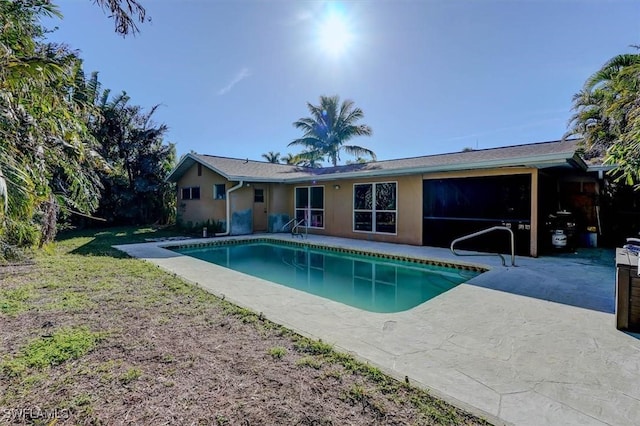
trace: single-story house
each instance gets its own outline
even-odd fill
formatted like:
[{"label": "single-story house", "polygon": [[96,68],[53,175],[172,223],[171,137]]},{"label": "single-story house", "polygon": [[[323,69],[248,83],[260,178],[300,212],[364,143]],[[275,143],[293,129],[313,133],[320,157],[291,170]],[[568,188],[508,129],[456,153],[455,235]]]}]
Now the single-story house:
[{"label": "single-story house", "polygon": [[[575,226],[567,231],[579,234],[596,233],[600,230],[598,200],[604,169],[588,166],[579,154],[577,140],[563,140],[443,154],[321,168],[313,168],[191,153],[184,156],[166,179],[177,184],[178,222],[190,226],[201,226],[206,223],[220,223],[224,236],[268,232],[284,232],[291,219],[304,220],[309,233],[396,243],[448,247],[453,239],[495,225],[506,225],[515,232],[517,253],[533,256],[552,248],[554,228],[559,228],[557,212],[566,211],[565,222],[574,222]],[[476,247],[485,251],[508,251],[508,236],[489,234],[476,242]]]}]

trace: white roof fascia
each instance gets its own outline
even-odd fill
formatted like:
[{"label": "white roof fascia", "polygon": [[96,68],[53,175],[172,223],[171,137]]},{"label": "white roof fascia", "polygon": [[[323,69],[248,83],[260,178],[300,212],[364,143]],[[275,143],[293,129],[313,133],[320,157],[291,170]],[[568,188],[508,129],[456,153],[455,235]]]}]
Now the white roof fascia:
[{"label": "white roof fascia", "polygon": [[616,165],[607,165],[601,164],[603,165],[589,165],[587,168],[587,172],[597,172],[601,171],[606,172],[610,171],[616,168],[618,166]]},{"label": "white roof fascia", "polygon": [[201,164],[210,170],[214,171],[216,173],[220,174],[228,180],[234,180],[227,175],[196,156],[190,153],[184,156],[180,161],[176,167],[171,171],[165,180],[166,181],[170,182],[170,180],[173,176],[187,160],[191,160],[197,163]]},{"label": "white roof fascia", "polygon": [[193,160],[195,158],[190,154],[186,154],[188,155],[183,156],[176,166],[170,172],[165,179],[166,182],[171,182],[171,179],[173,176],[180,168],[186,160],[191,159]]}]

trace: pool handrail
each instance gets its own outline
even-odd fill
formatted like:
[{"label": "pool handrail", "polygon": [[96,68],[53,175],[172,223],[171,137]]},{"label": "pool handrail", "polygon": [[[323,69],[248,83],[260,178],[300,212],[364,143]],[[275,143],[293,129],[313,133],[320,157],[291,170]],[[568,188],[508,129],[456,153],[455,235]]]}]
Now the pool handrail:
[{"label": "pool handrail", "polygon": [[[306,224],[306,220],[304,219],[300,219],[300,221],[296,222],[294,222],[294,224],[291,230],[292,236],[298,235],[302,238],[308,237],[308,227]],[[303,236],[301,230],[300,232],[300,228],[304,223],[305,235],[306,236]]]},{"label": "pool handrail", "polygon": [[500,258],[502,262],[502,266],[507,266],[504,257],[499,253],[475,253],[463,254],[456,252],[454,247],[456,243],[476,237],[490,232],[499,230],[504,231],[508,231],[510,235],[511,261],[511,266],[516,266],[515,261],[515,239],[513,231],[509,227],[503,226],[495,226],[470,234],[460,237],[451,242],[450,249],[453,254],[457,256],[492,256],[497,254]]},{"label": "pool handrail", "polygon": [[283,230],[281,231],[285,231],[288,226],[296,221],[296,218],[293,218],[284,225],[283,225],[281,229]]},{"label": "pool handrail", "polygon": [[308,235],[308,226],[306,226],[306,221],[305,219],[301,219],[297,222],[297,218],[293,218],[280,228],[284,231],[285,231],[290,224],[293,224],[290,231],[292,235],[293,236],[298,235],[302,238],[304,237],[303,236],[299,229],[303,223],[304,225],[305,231],[305,235],[309,236]]}]

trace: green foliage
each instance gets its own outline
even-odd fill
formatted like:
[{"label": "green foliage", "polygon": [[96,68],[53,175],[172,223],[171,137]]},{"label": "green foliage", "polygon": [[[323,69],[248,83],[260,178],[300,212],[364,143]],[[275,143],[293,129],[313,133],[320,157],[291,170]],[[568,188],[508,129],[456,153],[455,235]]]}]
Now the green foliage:
[{"label": "green foliage", "polygon": [[276,347],[271,348],[268,350],[268,354],[272,356],[275,359],[279,359],[283,358],[286,354],[286,348],[278,346]]},{"label": "green foliage", "polygon": [[359,384],[355,384],[342,394],[342,399],[353,404],[361,404],[363,414],[369,408],[379,419],[384,417],[386,410],[383,405],[376,401],[375,400],[369,390],[368,390],[363,386]]},{"label": "green foliage", "polygon": [[230,419],[223,415],[217,414],[215,418],[216,422],[217,425],[222,426],[230,424]]},{"label": "green foliage", "polygon": [[8,315],[15,315],[21,312],[28,310],[30,306],[28,301],[34,297],[34,292],[32,286],[22,286],[15,289],[0,289],[0,313]]},{"label": "green foliage", "polygon": [[[55,45],[42,41],[46,31],[40,23],[42,17],[59,16],[57,8],[46,1],[33,0],[16,2],[0,1],[0,100],[0,152],[4,202],[3,215],[16,221],[31,222],[39,221],[42,225],[42,242],[50,241],[54,237],[58,208],[88,212],[97,206],[99,183],[94,169],[99,158],[93,155],[93,142],[87,128],[86,105],[69,95],[75,91],[74,72],[81,62],[76,53],[63,45]],[[0,219],[0,229],[7,225]]]},{"label": "green foliage", "polygon": [[76,359],[84,355],[93,349],[102,338],[102,334],[91,332],[87,327],[77,327],[75,328],[64,328],[57,331],[49,337],[43,337],[37,338],[28,343],[20,352],[20,354],[12,358],[4,359],[0,364],[0,371],[10,376],[19,376],[29,368],[43,369],[51,366],[60,364],[70,359]]},{"label": "green foliage", "polygon": [[142,376],[142,372],[140,369],[131,367],[133,368],[129,369],[119,377],[119,381],[124,385],[126,385],[136,380]]},{"label": "green foliage", "polygon": [[280,163],[280,152],[276,152],[270,151],[267,153],[263,153],[262,156],[267,162],[272,163]]},{"label": "green foliage", "polygon": [[341,105],[339,96],[321,96],[319,105],[306,104],[312,117],[302,118],[292,123],[295,127],[303,132],[303,136],[291,142],[288,146],[297,145],[303,146],[306,150],[297,156],[306,166],[315,167],[322,158],[326,158],[335,167],[340,159],[340,151],[344,151],[348,154],[358,156],[367,156],[375,160],[376,156],[374,152],[364,147],[353,145],[345,145],[351,138],[358,136],[368,136],[372,135],[372,129],[367,125],[356,123],[364,117],[364,113],[360,108],[354,107],[354,102],[346,99]]},{"label": "green foliage", "polygon": [[301,367],[306,366],[319,370],[322,366],[323,364],[321,360],[313,356],[305,356],[300,358],[296,361],[296,365]]},{"label": "green foliage", "polygon": [[68,312],[84,309],[92,303],[87,294],[83,292],[69,291],[63,291],[56,295],[55,300],[45,305],[44,308],[50,310],[60,310]]},{"label": "green foliage", "polygon": [[316,341],[310,339],[302,338],[295,342],[294,347],[298,352],[311,354],[312,355],[328,355],[334,353],[332,345],[325,343],[320,340]]},{"label": "green foliage", "polygon": [[7,244],[20,247],[32,247],[36,245],[40,238],[40,231],[38,226],[34,223],[30,221],[21,221],[9,219],[6,220],[4,229],[0,230],[0,236],[5,242]]},{"label": "green foliage", "polygon": [[574,114],[570,123],[570,129],[565,137],[572,136],[582,138],[587,158],[603,159],[605,164],[615,165],[614,174],[618,180],[630,185],[640,185],[640,53],[616,55],[587,80],[582,90],[574,96],[573,103]]},{"label": "green foliage", "polygon": [[136,0],[94,0],[94,2],[106,12],[110,18],[113,18],[115,23],[115,32],[123,36],[130,34],[135,34],[139,32],[138,23],[143,23],[147,20],[146,11],[142,5]]},{"label": "green foliage", "polygon": [[184,222],[178,220],[176,224],[179,229],[183,230],[192,235],[202,236],[202,230],[206,227],[208,231],[208,235],[211,237],[215,236],[215,234],[219,234],[225,232],[225,226],[223,221],[219,220],[213,220],[207,219],[206,221],[200,222],[195,222],[190,221]]},{"label": "green foliage", "polygon": [[[41,23],[44,17],[61,17],[56,6],[45,0],[3,1],[0,6],[0,130],[0,257],[15,247],[34,244],[33,230],[37,229],[37,240],[41,246],[54,240],[60,219],[89,216],[98,208],[100,199],[111,193],[111,188],[103,188],[104,183],[110,183],[111,172],[119,170],[114,158],[104,156],[102,151],[104,140],[96,140],[97,131],[104,122],[103,111],[99,106],[100,88],[96,73],[86,80],[78,53],[65,45],[48,43],[44,37],[48,31]],[[155,108],[148,114],[142,114],[139,107],[131,107],[125,121],[115,122],[121,129],[132,129],[135,155],[126,155],[125,162],[129,161],[127,184],[128,196],[122,197],[125,206],[119,206],[118,212],[132,212],[130,220],[138,223],[167,222],[175,219],[175,200],[171,184],[164,182],[164,177],[175,162],[175,147],[161,143],[161,137],[167,126],[155,126],[149,119]],[[136,0],[98,0],[99,5],[113,12],[117,30],[124,34],[135,29],[135,16],[144,19],[144,10]],[[24,224],[5,233],[9,220]],[[119,7],[125,1],[126,8]]]},{"label": "green foliage", "polygon": [[354,402],[361,402],[366,399],[367,399],[368,395],[367,390],[363,386],[358,384],[353,384],[349,390],[345,392],[345,398]]},{"label": "green foliage", "polygon": [[99,216],[114,224],[158,223],[165,224],[175,220],[175,185],[165,181],[165,177],[175,165],[176,153],[174,144],[165,144],[163,139],[168,127],[163,124],[157,125],[151,120],[158,106],[145,113],[141,107],[129,103],[130,97],[124,92],[110,100],[108,89],[103,94],[97,106],[100,114],[92,129],[94,135],[100,143],[99,153],[110,165],[109,172],[101,175],[104,188],[98,211]]},{"label": "green foliage", "polygon": [[[51,399],[79,413],[91,413],[104,398],[85,390],[96,386],[104,390],[103,384],[130,386],[162,363],[167,367],[162,374],[165,378],[176,377],[194,367],[196,356],[181,352],[178,360],[170,352],[153,350],[153,356],[140,358],[136,347],[148,351],[154,343],[131,338],[118,339],[129,332],[122,320],[131,321],[130,312],[140,312],[138,320],[154,326],[179,317],[190,317],[188,324],[210,327],[228,326],[234,331],[243,322],[275,340],[272,349],[276,355],[293,344],[296,352],[290,360],[300,356],[295,366],[318,369],[307,374],[327,382],[320,384],[322,388],[330,388],[338,381],[359,383],[340,394],[344,401],[357,405],[379,417],[377,423],[387,423],[385,401],[395,401],[399,409],[417,407],[424,416],[416,424],[466,424],[464,414],[433,398],[427,393],[386,376],[378,369],[336,350],[329,344],[301,336],[290,330],[272,323],[261,314],[233,305],[146,262],[117,255],[110,245],[142,242],[146,239],[177,235],[172,228],[157,229],[145,227],[108,229],[99,231],[75,230],[61,233],[50,254],[38,254],[33,272],[19,280],[28,284],[8,296],[0,292],[0,300],[20,301],[25,306],[37,306],[40,310],[47,301],[64,301],[69,292],[80,292],[87,295],[91,302],[100,303],[102,313],[89,306],[77,316],[72,307],[62,312],[52,313],[57,322],[95,320],[108,318],[109,335],[118,342],[118,352],[107,351],[96,356],[82,356],[101,343],[104,334],[81,327],[67,328],[60,330],[39,327],[40,321],[24,332],[38,334],[55,331],[52,336],[34,339],[10,354],[0,354],[0,383],[6,384],[4,392],[0,392],[0,406],[15,406],[37,399],[45,389],[52,391]],[[157,391],[173,391],[174,381],[162,380]],[[74,423],[95,423],[95,417],[79,415]],[[150,308],[143,304],[149,299],[160,300],[159,306]],[[218,424],[230,424],[225,415],[214,416]],[[47,366],[66,362],[53,373]],[[282,366],[288,370],[290,366],[283,354]],[[8,342],[12,348],[15,343],[10,338]],[[117,321],[110,321],[117,314]]]}]

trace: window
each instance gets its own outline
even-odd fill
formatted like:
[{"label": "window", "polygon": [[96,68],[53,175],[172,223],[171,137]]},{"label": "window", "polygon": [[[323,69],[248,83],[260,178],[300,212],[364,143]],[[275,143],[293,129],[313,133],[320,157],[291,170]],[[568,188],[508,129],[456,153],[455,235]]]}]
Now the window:
[{"label": "window", "polygon": [[314,186],[310,187],[297,187],[295,190],[295,216],[298,221],[304,219],[308,227],[315,228],[324,228],[324,186]]},{"label": "window", "polygon": [[197,168],[197,174],[198,176],[202,176],[202,164],[198,163]]},{"label": "window", "polygon": [[397,213],[397,183],[393,182],[387,182],[383,183],[361,184],[354,184],[354,206],[353,227],[354,231],[363,232],[382,233],[395,234],[397,231],[396,225]]},{"label": "window", "polygon": [[182,199],[185,200],[196,199],[200,199],[200,187],[183,187],[182,190]]},{"label": "window", "polygon": [[255,188],[254,191],[254,202],[257,203],[264,203],[264,189],[259,188]]},{"label": "window", "polygon": [[226,185],[224,184],[214,184],[213,189],[213,198],[216,200],[222,200],[226,199]]}]

